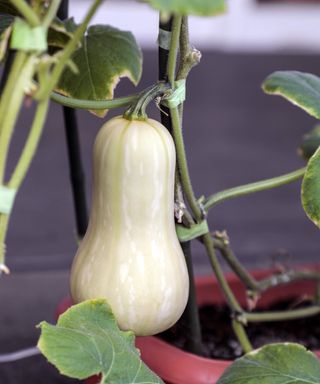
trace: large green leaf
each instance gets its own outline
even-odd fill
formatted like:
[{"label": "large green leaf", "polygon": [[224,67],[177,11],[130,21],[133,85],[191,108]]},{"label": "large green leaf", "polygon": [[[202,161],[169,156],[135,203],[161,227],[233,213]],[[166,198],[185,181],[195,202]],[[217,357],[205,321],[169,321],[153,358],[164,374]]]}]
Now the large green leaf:
[{"label": "large green leaf", "polygon": [[320,78],[312,74],[295,71],[277,71],[267,77],[262,86],[264,91],[269,94],[280,95],[292,103],[298,106],[314,117],[320,120]]},{"label": "large green leaf", "polygon": [[303,179],[302,186],[302,191],[301,195],[302,201],[302,205],[306,213],[311,220],[320,228],[320,149],[319,147],[310,159],[308,163],[306,172]]},{"label": "large green leaf", "polygon": [[[109,26],[96,25],[89,28],[87,35],[83,39],[82,46],[73,54],[72,59],[79,69],[80,75],[76,75],[67,68],[61,78],[57,90],[65,95],[81,99],[96,100],[112,99],[114,89],[121,77],[126,76],[136,85],[140,79],[142,68],[142,57],[141,52],[132,34]],[[99,111],[99,115],[104,115],[106,111]]]},{"label": "large green leaf", "polygon": [[226,5],[225,0],[168,0],[145,0],[153,7],[161,11],[170,13],[174,13],[184,15],[212,16],[226,12]]},{"label": "large green leaf", "polygon": [[40,323],[41,331],[41,336],[39,340],[38,347],[48,360],[58,368],[61,373],[72,378],[83,379],[100,373],[102,377],[101,384],[113,383],[122,384],[132,383],[141,384],[158,384],[163,382],[142,362],[139,356],[139,352],[134,345],[134,336],[132,332],[124,332],[120,331],[109,306],[103,299],[87,301],[72,307],[60,317],[56,326],[44,322]]},{"label": "large green leaf", "polygon": [[298,344],[288,343],[282,344],[271,344],[255,351],[249,353],[235,361],[224,373],[216,384],[308,384],[320,384],[320,362],[314,354],[308,351],[302,346]]}]

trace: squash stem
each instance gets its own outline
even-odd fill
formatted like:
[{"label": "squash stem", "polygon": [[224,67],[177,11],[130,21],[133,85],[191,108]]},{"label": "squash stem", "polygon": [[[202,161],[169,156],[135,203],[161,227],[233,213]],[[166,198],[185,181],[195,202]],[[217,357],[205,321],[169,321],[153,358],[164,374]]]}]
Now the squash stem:
[{"label": "squash stem", "polygon": [[278,321],[291,320],[314,316],[320,314],[320,305],[314,305],[306,308],[297,309],[293,309],[285,311],[275,311],[256,313],[252,312],[248,313],[244,313],[246,319],[250,322],[269,322]]},{"label": "squash stem", "polygon": [[138,96],[137,94],[125,97],[116,98],[109,100],[89,100],[77,99],[61,95],[53,91],[50,95],[51,100],[63,106],[72,108],[94,110],[101,110],[117,108],[127,106],[131,104],[136,100]]},{"label": "squash stem", "polygon": [[44,18],[42,22],[42,26],[46,29],[48,29],[51,23],[55,17],[57,13],[59,7],[62,0],[52,0],[52,1]]},{"label": "squash stem", "polygon": [[180,34],[182,20],[182,16],[177,15],[173,17],[172,24],[171,35],[172,33],[169,52],[167,66],[167,70],[168,80],[173,88],[175,80],[176,68],[177,56],[179,48]]},{"label": "squash stem", "polygon": [[28,57],[27,53],[18,52],[16,56],[0,102],[0,185],[4,184],[6,160],[13,131],[24,96],[25,89],[34,72],[33,57],[32,55]]},{"label": "squash stem", "polygon": [[172,126],[173,132],[173,137],[175,142],[177,154],[177,160],[179,173],[181,178],[181,182],[186,199],[189,205],[191,210],[195,217],[196,221],[200,222],[202,219],[202,213],[198,203],[195,197],[189,173],[184,143],[182,132],[180,125],[180,119],[179,112],[177,107],[170,109],[171,115]]},{"label": "squash stem", "polygon": [[40,20],[38,16],[34,11],[30,5],[24,0],[11,0],[11,2],[19,12],[20,12],[30,25],[32,27],[36,27],[40,25]]},{"label": "squash stem", "polygon": [[225,241],[218,239],[214,238],[213,240],[214,248],[219,250],[222,256],[226,261],[231,268],[239,278],[244,284],[246,288],[254,292],[259,292],[260,290],[259,282],[251,276],[251,275],[243,266],[239,261],[229,245]]},{"label": "squash stem", "polygon": [[232,312],[232,325],[236,336],[244,352],[248,352],[253,349],[252,347],[246,333],[245,329],[245,325],[247,321],[246,315],[243,310],[233,293],[225,277],[221,267],[216,256],[214,248],[213,240],[210,233],[208,233],[204,235],[203,234],[202,239],[206,249],[214,272],[218,281],[219,285],[223,292],[230,308]]},{"label": "squash stem", "polygon": [[18,189],[25,177],[28,169],[30,165],[35,153],[40,139],[44,124],[47,114],[49,104],[49,100],[45,100],[40,102],[39,102],[31,129],[28,137],[19,160],[8,184],[8,188]]},{"label": "squash stem", "polygon": [[306,167],[294,171],[277,177],[276,177],[252,183],[228,189],[216,193],[207,198],[204,204],[205,211],[209,209],[226,200],[245,195],[274,188],[287,184],[294,182],[302,177],[305,173]]},{"label": "squash stem", "polygon": [[[178,107],[170,108],[171,121],[173,136],[175,142],[177,154],[177,160],[178,168],[184,193],[191,210],[197,222],[200,222],[203,218],[203,213],[195,197],[188,168],[181,125],[180,115]],[[229,286],[226,280],[215,253],[215,252],[211,235],[209,232],[201,237],[205,246],[218,281],[220,286],[224,293],[233,314],[242,314],[243,310],[237,300]],[[237,324],[235,331],[237,337],[244,351],[248,351],[252,349],[244,328],[245,318],[237,316],[235,320]],[[177,58],[177,52],[178,46],[175,42],[171,41],[169,59],[173,57]],[[177,34],[172,34],[172,39],[179,39],[181,35]],[[185,40],[183,41],[184,49],[186,46]],[[182,19],[180,17],[180,28]],[[176,52],[172,52],[171,49],[176,50]],[[168,62],[168,73],[170,67]],[[175,17],[173,20],[173,25],[175,22]],[[173,72],[171,67],[171,77]],[[169,76],[169,81],[172,81]]]},{"label": "squash stem", "polygon": [[[186,309],[182,318],[180,321],[188,326],[187,339],[187,347],[189,351],[195,354],[202,355],[204,354],[204,349],[202,341],[201,327],[195,293],[195,286],[193,268],[191,257],[192,257],[191,245],[190,242],[187,244],[180,243],[185,255],[188,271],[190,288],[188,301]],[[170,53],[169,49],[166,49],[164,44],[159,43],[159,81],[168,81],[168,58]],[[172,125],[170,109],[162,105],[161,112],[161,122],[168,130],[172,135]],[[183,197],[181,191],[181,185],[179,172],[176,168],[176,175],[175,186],[176,194],[175,198],[183,203]],[[163,23],[160,17],[159,29],[168,32],[172,31],[173,17]]]}]

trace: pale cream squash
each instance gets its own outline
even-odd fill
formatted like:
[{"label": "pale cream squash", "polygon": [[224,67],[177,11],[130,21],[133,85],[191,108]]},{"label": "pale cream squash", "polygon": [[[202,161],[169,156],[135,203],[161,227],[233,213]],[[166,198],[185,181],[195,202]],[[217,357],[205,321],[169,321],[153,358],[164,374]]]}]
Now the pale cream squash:
[{"label": "pale cream squash", "polygon": [[98,134],[94,148],[94,168],[93,197],[89,227],[76,255],[71,272],[71,293],[75,302],[93,298],[105,298],[111,306],[121,329],[134,331],[138,335],[152,335],[167,329],[179,319],[186,305],[189,287],[187,270],[183,254],[175,232],[174,215],[174,192],[175,150],[172,138],[166,129],[157,121],[150,119],[143,121],[130,121],[122,117],[117,117],[112,119],[103,126]]}]

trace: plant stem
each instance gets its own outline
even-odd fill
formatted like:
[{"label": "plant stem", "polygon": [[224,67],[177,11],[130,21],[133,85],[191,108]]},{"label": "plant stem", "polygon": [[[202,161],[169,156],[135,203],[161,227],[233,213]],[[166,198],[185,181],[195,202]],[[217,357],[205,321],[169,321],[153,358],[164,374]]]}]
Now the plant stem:
[{"label": "plant stem", "polygon": [[147,105],[156,97],[164,94],[170,87],[169,83],[162,82],[158,82],[140,93],[135,102],[127,109],[123,115],[126,119],[131,120],[147,120],[146,109]]},{"label": "plant stem", "polygon": [[190,46],[189,39],[188,17],[183,17],[182,20],[180,38],[180,60],[179,67],[177,75],[177,80],[186,79],[188,75],[192,68],[200,62],[201,56],[201,52]]},{"label": "plant stem", "polygon": [[320,312],[320,306],[319,305],[315,306],[311,306],[306,308],[284,311],[274,311],[258,313],[249,313],[245,312],[244,315],[246,319],[250,322],[267,322],[278,321],[291,320],[318,315]]},{"label": "plant stem", "polygon": [[43,101],[39,102],[31,129],[23,150],[17,165],[7,186],[10,188],[18,189],[23,181],[37,148],[41,135],[43,127],[47,114],[49,103],[48,99]]},{"label": "plant stem", "polygon": [[224,258],[232,269],[244,284],[247,288],[253,291],[259,291],[260,287],[259,282],[254,279],[248,271],[244,268],[235,255],[232,250],[230,246],[223,241],[215,239],[213,239],[213,243],[215,248],[219,250]]},{"label": "plant stem", "polygon": [[26,53],[21,52],[17,52],[14,57],[14,59],[10,67],[9,75],[6,81],[0,100],[0,135],[1,133],[1,125],[4,118],[11,102],[11,98],[17,83],[19,76],[27,58]]},{"label": "plant stem", "polygon": [[168,58],[167,69],[168,80],[171,85],[172,89],[174,86],[175,79],[176,65],[177,57],[179,45],[180,33],[181,28],[182,16],[177,15],[173,17],[171,36],[171,38],[170,49]]},{"label": "plant stem", "polygon": [[54,68],[49,79],[45,85],[39,89],[35,96],[35,98],[39,100],[45,98],[52,90],[56,85],[64,69],[67,62],[70,58],[75,49],[83,36],[91,19],[99,6],[103,0],[95,0],[91,6],[83,21],[80,25],[75,32],[73,37],[68,43],[61,55],[58,62]]},{"label": "plant stem", "polygon": [[27,21],[30,25],[32,27],[36,27],[40,25],[40,20],[36,13],[35,13],[30,5],[24,0],[10,0],[11,2],[17,9]]},{"label": "plant stem", "polygon": [[[193,353],[203,355],[204,353],[202,341],[201,325],[200,322],[198,308],[195,296],[195,286],[193,268],[191,257],[191,243],[185,244],[181,243],[181,246],[184,252],[187,264],[190,288],[188,301],[186,309],[180,321],[188,326],[187,340],[188,350]],[[167,82],[168,80],[168,63],[169,51],[159,44],[159,80]],[[172,129],[171,114],[169,108],[163,106],[161,110],[161,122],[168,130],[172,135]],[[183,194],[181,190],[181,185],[179,172],[176,167],[175,188],[175,200],[184,205]],[[159,29],[170,33],[172,29],[172,18],[165,22],[162,22],[160,17]]]},{"label": "plant stem", "polygon": [[[46,117],[49,103],[48,100],[46,100],[39,103],[33,123],[27,141],[25,145],[21,156],[10,180],[7,187],[14,189],[18,189],[20,186],[25,176],[35,152],[37,147],[42,130],[43,125]],[[5,260],[5,240],[8,226],[9,222],[9,215],[0,214],[0,265],[3,265]]]},{"label": "plant stem", "polygon": [[234,295],[227,282],[219,263],[214,250],[214,246],[212,238],[210,233],[206,233],[208,234],[202,236],[203,242],[206,248],[212,266],[215,273],[220,286],[221,287],[229,305],[233,312],[238,313],[242,313],[243,311],[240,305]]},{"label": "plant stem", "polygon": [[110,100],[97,100],[99,101],[75,99],[70,97],[64,96],[54,92],[52,92],[50,96],[51,100],[52,100],[64,106],[72,108],[84,109],[93,110],[100,110],[117,108],[127,106],[131,104],[136,100],[138,96],[137,94],[125,97],[117,98]]},{"label": "plant stem", "polygon": [[248,352],[252,351],[253,348],[251,342],[250,342],[246,333],[244,330],[244,326],[236,320],[233,319],[232,322],[232,327],[236,336],[239,341],[241,340],[240,345],[241,343],[242,348],[244,353],[248,353]]},{"label": "plant stem", "polygon": [[233,322],[233,328],[240,344],[245,352],[252,350],[252,348],[245,331],[244,324],[247,320],[243,310],[238,302],[231,289],[226,279],[216,256],[213,243],[213,240],[210,233],[208,233],[204,235],[203,234],[202,239],[205,246],[214,272],[218,281],[219,285],[223,292],[234,317]]},{"label": "plant stem", "polygon": [[281,285],[290,283],[295,281],[308,280],[316,281],[320,282],[320,273],[312,271],[299,271],[291,270],[278,275],[274,275],[268,278],[262,280],[258,282],[258,287],[260,291],[266,291],[267,289],[275,287]]},{"label": "plant stem", "polygon": [[180,127],[180,120],[178,108],[171,108],[171,118],[173,133],[177,154],[177,158],[178,168],[184,193],[191,210],[195,217],[196,221],[200,222],[202,218],[202,213],[199,206],[197,201],[195,198],[192,186],[188,168],[186,155],[182,131]]},{"label": "plant stem", "polygon": [[[26,53],[18,52],[16,56],[17,66],[14,62],[5,90],[1,99],[1,105],[0,109],[4,115],[0,115],[0,181],[0,185],[4,184],[5,172],[5,166],[11,138],[12,134],[24,97],[25,88],[28,84],[34,73],[34,57],[30,55],[26,61]],[[16,79],[15,84],[12,85],[11,76],[16,73]],[[7,110],[3,111],[3,105],[7,106]],[[8,101],[7,97],[9,97],[9,106]],[[16,72],[20,69],[20,73]],[[20,67],[22,63],[23,68]]]},{"label": "plant stem", "polygon": [[59,8],[61,1],[62,0],[52,0],[48,10],[42,22],[42,26],[46,29],[48,29],[51,23],[55,17]]},{"label": "plant stem", "polygon": [[218,204],[228,199],[229,199],[249,194],[274,188],[279,187],[283,185],[291,183],[297,180],[303,176],[305,172],[306,168],[302,168],[287,174],[272,178],[252,183],[232,188],[216,193],[207,198],[204,204],[205,210],[208,210]]}]

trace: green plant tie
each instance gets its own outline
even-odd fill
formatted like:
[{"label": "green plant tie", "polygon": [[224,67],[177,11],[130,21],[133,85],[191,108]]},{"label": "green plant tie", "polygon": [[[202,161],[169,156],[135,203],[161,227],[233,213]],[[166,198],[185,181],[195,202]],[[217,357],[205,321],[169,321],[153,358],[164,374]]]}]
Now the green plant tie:
[{"label": "green plant tie", "polygon": [[10,188],[4,186],[0,186],[0,213],[7,215],[9,215],[11,212],[15,198],[16,194],[16,189]]},{"label": "green plant tie", "polygon": [[169,93],[165,94],[161,101],[161,104],[169,108],[174,108],[181,104],[185,100],[186,96],[186,83],[185,78],[181,80],[175,81],[174,86],[174,90]]},{"label": "green plant tie", "polygon": [[206,219],[201,222],[193,225],[189,228],[179,224],[176,224],[176,231],[178,238],[180,242],[186,242],[192,240],[201,236],[204,235],[209,232],[209,229],[208,224]]},{"label": "green plant tie", "polygon": [[157,40],[159,47],[161,47],[163,49],[168,50],[170,49],[171,37],[172,34],[171,31],[167,31],[163,29],[159,29],[158,39]]},{"label": "green plant tie", "polygon": [[17,50],[28,52],[42,52],[47,50],[47,31],[43,26],[38,26],[33,28],[26,22],[20,18],[16,18],[13,27],[12,35],[10,45],[11,48]]}]

